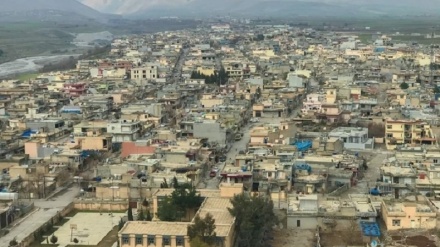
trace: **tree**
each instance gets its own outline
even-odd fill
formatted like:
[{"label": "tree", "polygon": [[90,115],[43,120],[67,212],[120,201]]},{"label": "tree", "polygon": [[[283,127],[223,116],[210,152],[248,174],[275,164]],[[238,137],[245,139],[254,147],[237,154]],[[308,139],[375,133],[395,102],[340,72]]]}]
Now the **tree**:
[{"label": "tree", "polygon": [[215,220],[209,212],[205,217],[203,220],[198,214],[194,219],[194,224],[188,226],[188,235],[191,241],[192,240],[196,238],[197,238],[201,241],[211,246],[215,243],[216,234],[215,231],[216,226],[215,225]]},{"label": "tree", "polygon": [[13,238],[9,243],[9,247],[13,247],[18,245],[18,243],[16,239],[17,238]]},{"label": "tree", "polygon": [[188,184],[182,184],[173,191],[170,196],[165,197],[159,206],[157,214],[160,220],[165,221],[176,221],[181,219],[187,213],[189,209],[194,209],[200,206],[202,202],[202,199],[200,195],[196,190],[196,189]]},{"label": "tree", "polygon": [[237,236],[237,247],[254,247],[265,246],[264,240],[266,235],[271,232],[272,227],[278,222],[273,211],[273,203],[269,198],[255,196],[251,197],[244,194],[234,196],[231,200],[232,208],[228,208],[231,215],[235,217],[235,225]]},{"label": "tree", "polygon": [[370,123],[367,128],[368,128],[369,137],[371,138],[372,137],[377,138],[381,138],[385,137],[385,127],[383,124],[375,123]]},{"label": "tree", "polygon": [[160,188],[169,188],[169,186],[165,178],[164,177],[164,181],[160,184]]},{"label": "tree", "polygon": [[199,239],[201,238],[195,237],[197,238],[193,238],[190,242],[190,246],[193,247],[209,247],[211,246],[207,244],[201,240]]},{"label": "tree", "polygon": [[74,238],[73,241],[75,244],[79,243],[79,240],[76,238]]},{"label": "tree", "polygon": [[261,96],[261,89],[259,86],[256,90],[256,97],[259,99]]},{"label": "tree", "polygon": [[174,205],[176,205],[179,210],[185,213],[187,213],[189,209],[194,209],[198,207],[199,207],[202,202],[202,198],[201,197],[198,193],[194,187],[187,188],[187,186],[180,186],[174,190],[171,195],[172,201]]},{"label": "tree", "polygon": [[409,87],[409,86],[406,82],[402,82],[400,85],[400,88],[405,90],[406,89],[410,88]]},{"label": "tree", "polygon": [[160,202],[157,213],[157,217],[162,221],[169,221],[173,222],[181,219],[184,215],[180,209],[174,204],[172,199],[169,195]]},{"label": "tree", "polygon": [[129,206],[127,214],[128,221],[133,221],[133,215],[132,208]]},{"label": "tree", "polygon": [[179,184],[177,179],[174,175],[172,183],[173,187],[174,188],[178,188],[179,186]]},{"label": "tree", "polygon": [[123,227],[125,223],[122,218],[121,218],[118,224],[118,230],[121,230]]},{"label": "tree", "polygon": [[145,219],[144,212],[143,214],[143,210],[141,207],[141,209],[137,216],[137,220],[140,221],[144,221]]},{"label": "tree", "polygon": [[54,235],[52,235],[50,239],[50,241],[52,244],[56,244],[58,240],[58,238]]},{"label": "tree", "polygon": [[152,221],[153,218],[151,214],[150,210],[147,210],[146,217],[146,221]]}]

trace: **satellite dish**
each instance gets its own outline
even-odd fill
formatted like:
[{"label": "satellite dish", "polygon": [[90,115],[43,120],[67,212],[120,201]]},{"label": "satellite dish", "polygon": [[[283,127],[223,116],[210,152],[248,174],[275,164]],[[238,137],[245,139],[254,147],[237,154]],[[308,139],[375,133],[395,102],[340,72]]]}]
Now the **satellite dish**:
[{"label": "satellite dish", "polygon": [[378,242],[376,240],[372,240],[370,245],[372,246],[370,247],[377,247],[378,246]]}]

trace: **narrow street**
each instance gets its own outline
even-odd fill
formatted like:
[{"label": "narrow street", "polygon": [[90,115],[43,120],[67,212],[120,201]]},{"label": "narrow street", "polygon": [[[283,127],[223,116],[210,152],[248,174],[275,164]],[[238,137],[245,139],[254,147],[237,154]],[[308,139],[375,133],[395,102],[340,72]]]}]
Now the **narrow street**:
[{"label": "narrow street", "polygon": [[77,196],[79,192],[79,188],[74,185],[70,187],[51,198],[46,200],[45,199],[39,200],[34,201],[35,206],[35,210],[31,212],[24,217],[13,223],[15,225],[9,229],[9,233],[1,238],[0,247],[8,247],[11,240],[15,239],[19,242],[39,228],[62,210],[73,201],[73,199]]},{"label": "narrow street", "polygon": [[[259,123],[250,123],[243,128],[243,135],[242,139],[233,143],[231,148],[226,154],[226,161],[230,163],[234,161],[236,156],[241,151],[246,151],[248,142],[250,141],[250,132],[251,128],[257,125],[262,124],[279,124],[285,118],[261,118]],[[220,182],[219,177],[211,178],[207,175],[206,185],[206,189],[217,189]],[[226,163],[222,162],[218,164],[220,174],[224,169]]]}]

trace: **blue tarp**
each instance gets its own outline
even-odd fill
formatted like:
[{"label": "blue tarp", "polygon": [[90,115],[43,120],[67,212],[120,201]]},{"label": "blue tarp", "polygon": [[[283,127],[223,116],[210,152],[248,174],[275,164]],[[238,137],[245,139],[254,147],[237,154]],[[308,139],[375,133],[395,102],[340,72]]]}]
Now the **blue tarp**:
[{"label": "blue tarp", "polygon": [[35,134],[38,132],[35,130],[27,130],[23,132],[21,136],[23,138],[30,138],[31,136],[31,134]]},{"label": "blue tarp", "polygon": [[365,236],[376,237],[380,237],[380,228],[378,224],[379,223],[371,222],[361,222],[360,224],[362,231],[363,235]]},{"label": "blue tarp", "polygon": [[374,188],[370,190],[370,194],[373,195],[378,196],[376,195],[380,195],[380,192],[378,188]]},{"label": "blue tarp", "polygon": [[302,152],[306,151],[312,147],[312,141],[306,140],[302,140],[304,141],[298,141],[292,144],[293,145],[297,147],[297,150]]},{"label": "blue tarp", "polygon": [[101,153],[97,150],[83,150],[80,155],[82,158],[86,158],[93,154],[95,154],[99,155]]},{"label": "blue tarp", "polygon": [[81,114],[81,110],[73,109],[65,109],[61,110],[61,113],[65,113],[76,114]]}]

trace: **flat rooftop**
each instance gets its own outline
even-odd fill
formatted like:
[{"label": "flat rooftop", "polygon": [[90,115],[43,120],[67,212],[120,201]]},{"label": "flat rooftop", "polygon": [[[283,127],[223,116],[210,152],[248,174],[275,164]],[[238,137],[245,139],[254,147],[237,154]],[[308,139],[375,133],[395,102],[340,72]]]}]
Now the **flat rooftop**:
[{"label": "flat rooftop", "polygon": [[[121,218],[127,215],[123,213],[113,213],[110,215],[107,213],[99,214],[101,213],[78,213],[74,216],[57,230],[54,235],[58,237],[58,241],[57,244],[61,247],[67,246],[72,244],[71,239],[71,226],[76,224],[76,229],[72,231],[72,238],[77,238],[79,241],[78,245],[96,245],[111,231],[114,226],[118,225],[120,218]],[[46,239],[41,243],[46,245]]]}]

